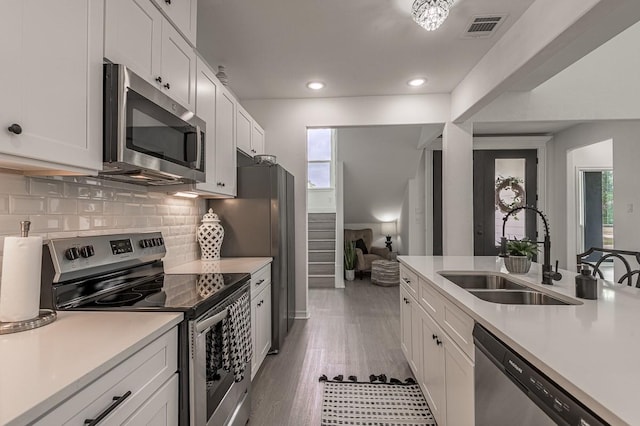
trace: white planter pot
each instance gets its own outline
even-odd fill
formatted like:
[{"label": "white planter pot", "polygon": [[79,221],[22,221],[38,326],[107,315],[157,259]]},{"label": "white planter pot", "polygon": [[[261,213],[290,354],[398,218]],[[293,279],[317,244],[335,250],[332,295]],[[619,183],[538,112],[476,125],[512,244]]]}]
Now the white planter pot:
[{"label": "white planter pot", "polygon": [[526,256],[510,256],[505,258],[504,259],[504,264],[506,268],[510,273],[519,274],[525,274],[529,272],[531,265],[531,260]]},{"label": "white planter pot", "polygon": [[345,270],[345,277],[347,281],[353,281],[355,278],[355,270]]}]

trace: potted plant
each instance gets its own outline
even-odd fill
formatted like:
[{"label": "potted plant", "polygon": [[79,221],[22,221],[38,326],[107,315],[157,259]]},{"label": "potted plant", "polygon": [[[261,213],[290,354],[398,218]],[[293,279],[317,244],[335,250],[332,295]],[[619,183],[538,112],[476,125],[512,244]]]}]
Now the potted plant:
[{"label": "potted plant", "polygon": [[356,257],[355,242],[351,241],[345,242],[344,251],[344,258],[345,276],[348,281],[353,281],[355,277],[355,269]]},{"label": "potted plant", "polygon": [[507,240],[507,257],[504,258],[504,263],[507,270],[512,273],[523,274],[528,272],[531,266],[531,260],[538,251],[538,245],[526,238],[519,240],[520,239]]}]

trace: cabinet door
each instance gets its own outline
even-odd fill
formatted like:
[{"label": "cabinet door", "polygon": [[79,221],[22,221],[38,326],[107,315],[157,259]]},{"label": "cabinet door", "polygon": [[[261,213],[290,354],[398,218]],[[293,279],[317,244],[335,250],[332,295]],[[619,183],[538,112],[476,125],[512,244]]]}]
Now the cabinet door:
[{"label": "cabinet door", "polygon": [[196,103],[196,114],[206,122],[205,159],[206,182],[196,184],[197,191],[203,191],[209,193],[215,193],[219,187],[216,184],[216,147],[215,143],[216,137],[216,96],[219,83],[213,71],[198,57],[197,62]]},{"label": "cabinet door", "polygon": [[223,194],[234,196],[236,195],[236,159],[235,130],[235,108],[236,102],[232,95],[228,93],[224,88],[220,87],[216,95],[216,124],[215,128],[216,158],[215,163],[217,192]]},{"label": "cabinet door", "polygon": [[162,77],[162,87],[167,95],[179,102],[189,110],[194,111],[195,107],[196,58],[195,51],[168,21],[164,20],[162,27],[161,75]]},{"label": "cabinet door", "polygon": [[245,153],[249,155],[253,156],[253,152],[251,150],[252,121],[252,120],[247,111],[238,104],[237,108],[236,125],[236,140],[237,148],[241,150]]},{"label": "cabinet door", "polygon": [[[104,32],[104,1],[69,0],[50,2],[34,0],[3,0],[0,4],[0,55],[3,59],[0,83],[0,153],[38,160],[45,163],[33,163],[45,168],[65,169],[59,165],[95,172],[102,168],[102,50]],[[14,131],[7,130],[11,125]]]},{"label": "cabinet door", "polygon": [[449,425],[474,425],[474,365],[461,349],[446,335],[444,335],[445,370],[446,390],[446,419]]},{"label": "cabinet door", "polygon": [[410,297],[404,286],[401,284],[400,291],[400,301],[401,323],[401,348],[407,360],[411,360],[412,352],[411,342],[412,336],[412,328],[411,324],[412,318],[410,301]]},{"label": "cabinet door", "polygon": [[259,124],[254,121],[253,123],[252,132],[251,142],[252,150],[252,155],[257,155],[265,153],[265,138],[264,131],[259,125]]},{"label": "cabinet door", "polygon": [[257,316],[259,320],[258,325],[260,332],[258,335],[260,339],[258,346],[258,350],[261,352],[257,368],[259,368],[262,362],[270,350],[271,344],[271,283],[260,292],[257,308]]},{"label": "cabinet door", "polygon": [[177,28],[195,47],[196,44],[197,4],[197,0],[154,0],[162,9]]},{"label": "cabinet door", "polygon": [[157,426],[170,426],[178,424],[178,405],[179,400],[178,379],[178,374],[176,373],[153,395],[146,401],[142,405],[132,416],[123,423],[123,426],[136,426],[140,425]]},{"label": "cabinet door", "polygon": [[155,80],[161,76],[161,61],[162,23],[164,19],[158,9],[149,0],[107,0],[105,7],[105,32],[104,57],[113,63],[124,64],[141,77],[153,84],[160,84]]},{"label": "cabinet door", "polygon": [[[437,423],[443,425],[447,424],[446,412],[445,373],[445,353],[443,349],[444,341],[444,334],[439,327],[429,315],[425,313],[421,315],[422,329],[422,335],[423,353],[422,366],[423,372],[421,385]],[[458,423],[462,425],[467,423]]]}]

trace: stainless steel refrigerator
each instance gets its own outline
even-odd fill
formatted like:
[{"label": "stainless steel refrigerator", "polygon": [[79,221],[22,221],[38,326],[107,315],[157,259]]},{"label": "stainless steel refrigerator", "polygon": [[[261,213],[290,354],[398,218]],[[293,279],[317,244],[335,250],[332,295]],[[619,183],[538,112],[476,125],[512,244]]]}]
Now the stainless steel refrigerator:
[{"label": "stainless steel refrigerator", "polygon": [[239,153],[239,166],[237,170],[237,199],[210,200],[209,205],[219,217],[225,233],[221,251],[221,257],[273,257],[271,277],[272,319],[272,341],[271,352],[279,351],[288,332],[292,327],[295,314],[295,269],[294,228],[294,177],[279,165],[250,164],[241,165],[249,161]]}]

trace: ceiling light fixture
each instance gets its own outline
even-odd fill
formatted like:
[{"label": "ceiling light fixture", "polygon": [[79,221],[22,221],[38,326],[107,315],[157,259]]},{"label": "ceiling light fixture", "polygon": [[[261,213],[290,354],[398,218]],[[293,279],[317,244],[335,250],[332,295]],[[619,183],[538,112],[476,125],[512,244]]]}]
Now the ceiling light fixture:
[{"label": "ceiling light fixture", "polygon": [[428,31],[432,31],[440,27],[447,17],[450,9],[453,4],[454,0],[415,0],[413,3],[411,13],[413,20]]},{"label": "ceiling light fixture", "polygon": [[315,90],[320,90],[324,88],[325,86],[325,84],[321,82],[317,81],[310,81],[312,82],[308,82],[306,86],[310,89]]},{"label": "ceiling light fixture", "polygon": [[426,78],[417,78],[410,80],[406,83],[410,86],[413,87],[417,87],[421,86],[425,84],[427,80]]}]

